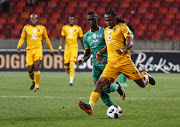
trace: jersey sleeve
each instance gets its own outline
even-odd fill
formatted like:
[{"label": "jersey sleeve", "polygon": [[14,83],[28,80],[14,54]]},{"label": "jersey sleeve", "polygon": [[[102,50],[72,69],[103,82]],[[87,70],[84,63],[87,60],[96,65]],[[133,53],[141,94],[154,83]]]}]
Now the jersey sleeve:
[{"label": "jersey sleeve", "polygon": [[64,36],[65,36],[65,26],[62,27],[61,35]]},{"label": "jersey sleeve", "polygon": [[18,46],[16,47],[21,47],[24,42],[26,35],[26,27],[25,25],[22,31],[21,36],[21,37],[18,43]]},{"label": "jersey sleeve", "polygon": [[47,31],[45,27],[43,25],[43,37],[45,41],[51,52],[53,52],[53,49],[51,43],[47,34]]},{"label": "jersey sleeve", "polygon": [[128,26],[124,24],[121,24],[120,26],[120,30],[124,36],[125,38],[130,37],[132,37],[131,34],[130,30]]},{"label": "jersey sleeve", "polygon": [[79,27],[79,35],[77,36],[82,37],[83,37],[83,32],[81,27]]},{"label": "jersey sleeve", "polygon": [[89,49],[90,47],[88,43],[87,42],[87,35],[86,35],[84,36],[83,37],[84,48],[86,49]]}]

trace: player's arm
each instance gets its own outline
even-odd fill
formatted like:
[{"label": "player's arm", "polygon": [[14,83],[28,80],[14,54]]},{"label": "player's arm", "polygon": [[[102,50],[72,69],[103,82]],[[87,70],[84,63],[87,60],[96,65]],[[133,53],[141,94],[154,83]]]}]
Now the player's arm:
[{"label": "player's arm", "polygon": [[134,46],[132,36],[131,36],[129,28],[124,24],[124,25],[121,30],[121,31],[123,34],[125,38],[127,43],[126,43],[125,47],[121,49],[117,49],[116,52],[120,54],[121,54]]},{"label": "player's arm", "polygon": [[83,40],[83,32],[81,28],[79,28],[79,35],[78,35],[82,46],[85,51]]},{"label": "player's arm", "polygon": [[85,52],[83,58],[79,59],[77,62],[77,66],[79,66],[84,62],[85,62],[90,58],[91,54],[90,48],[86,48],[88,49],[85,49]]},{"label": "player's arm", "polygon": [[83,41],[83,37],[79,37],[81,44],[84,50],[85,50],[84,47]]},{"label": "player's arm", "polygon": [[44,26],[43,37],[45,41],[45,42],[49,48],[50,50],[50,55],[54,56],[52,55],[54,55],[53,49],[51,43],[47,34],[47,31],[45,27]]},{"label": "player's arm", "polygon": [[62,35],[60,43],[58,50],[58,53],[61,54],[61,50],[64,45],[65,41],[65,36],[66,36],[65,32],[66,33],[65,29],[66,29],[64,25],[61,32],[61,37]]},{"label": "player's arm", "polygon": [[26,25],[23,29],[22,34],[21,32],[21,37],[18,43],[17,50],[19,52],[21,52],[21,46],[23,45],[26,35],[26,29],[25,31],[26,27]]},{"label": "player's arm", "polygon": [[84,48],[85,46],[85,52],[83,58],[79,59],[77,62],[77,66],[80,66],[83,62],[87,61],[90,57],[91,53],[89,44],[87,42],[87,35],[85,34],[83,38]]},{"label": "player's arm", "polygon": [[60,54],[61,54],[61,50],[65,42],[65,36],[62,36],[59,47],[58,52]]},{"label": "player's arm", "polygon": [[100,59],[100,55],[106,53],[107,51],[107,47],[106,45],[103,49],[98,52],[97,51],[96,57],[96,61],[100,63],[101,64],[106,64],[107,62],[108,61],[103,61]]}]

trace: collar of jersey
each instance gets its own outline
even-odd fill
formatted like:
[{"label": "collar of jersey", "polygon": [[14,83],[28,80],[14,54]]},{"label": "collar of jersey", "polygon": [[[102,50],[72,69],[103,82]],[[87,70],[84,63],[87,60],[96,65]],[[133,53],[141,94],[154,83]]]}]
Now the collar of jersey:
[{"label": "collar of jersey", "polygon": [[[99,26],[98,25],[99,29],[98,31],[102,28]],[[90,32],[95,33],[91,31],[91,30],[90,28]],[[95,32],[96,32],[96,31],[95,30]]]}]

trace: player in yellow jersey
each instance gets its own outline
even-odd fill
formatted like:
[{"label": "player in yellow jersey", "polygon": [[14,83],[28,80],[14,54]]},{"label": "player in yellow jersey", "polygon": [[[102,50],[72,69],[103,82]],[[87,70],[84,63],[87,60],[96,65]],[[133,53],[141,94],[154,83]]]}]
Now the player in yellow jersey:
[{"label": "player in yellow jersey", "polygon": [[[108,55],[108,63],[105,68],[102,74],[96,84],[96,86],[90,97],[89,104],[86,104],[81,101],[78,102],[79,106],[89,115],[91,115],[93,111],[93,108],[95,104],[99,98],[101,93],[104,86],[109,83],[114,81],[119,75],[121,73],[122,73],[129,79],[133,79],[139,86],[143,88],[149,83],[152,85],[155,85],[155,81],[152,76],[150,76],[147,72],[143,72],[141,75],[140,73],[136,67],[131,59],[131,56],[128,50],[129,49],[133,47],[133,43],[129,28],[123,23],[117,23],[117,13],[113,10],[111,9],[106,11],[104,17],[107,27],[104,32],[105,36],[105,40],[107,48],[105,48],[96,54],[99,56],[107,51]],[[124,42],[128,41],[127,42],[127,43]]]},{"label": "player in yellow jersey", "polygon": [[84,49],[83,42],[83,32],[81,28],[82,27],[78,27],[80,26],[74,24],[75,20],[75,16],[74,15],[70,15],[69,18],[69,24],[63,26],[61,34],[62,36],[60,43],[60,44],[59,48],[58,53],[61,54],[61,50],[65,42],[66,39],[66,41],[64,55],[64,65],[65,71],[69,74],[70,78],[69,86],[73,86],[73,82],[75,74],[75,70],[74,65],[77,59],[78,51],[78,45],[77,40],[79,36],[79,38],[82,46]]},{"label": "player in yellow jersey", "polygon": [[[21,47],[24,42],[25,39],[27,39],[26,56],[26,64],[28,71],[28,73],[31,79],[32,79],[32,83],[30,87],[30,90],[34,89],[34,91],[38,91],[39,90],[40,74],[40,66],[42,59],[43,54],[42,51],[43,48],[42,43],[42,37],[43,37],[46,43],[50,50],[50,54],[53,55],[54,55],[53,49],[49,39],[47,33],[45,26],[41,25],[38,24],[38,17],[36,14],[32,14],[31,16],[30,14],[30,24],[24,26],[22,33],[21,32],[21,37],[18,44],[17,49],[19,53],[21,51]],[[35,86],[35,90],[34,88]]]}]

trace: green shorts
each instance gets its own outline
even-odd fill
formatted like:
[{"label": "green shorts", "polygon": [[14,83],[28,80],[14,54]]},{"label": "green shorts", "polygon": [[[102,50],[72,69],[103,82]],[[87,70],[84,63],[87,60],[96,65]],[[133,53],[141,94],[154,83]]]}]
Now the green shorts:
[{"label": "green shorts", "polygon": [[99,79],[100,76],[105,68],[106,65],[101,65],[103,66],[93,66],[92,72],[93,76],[93,78],[94,80]]}]

